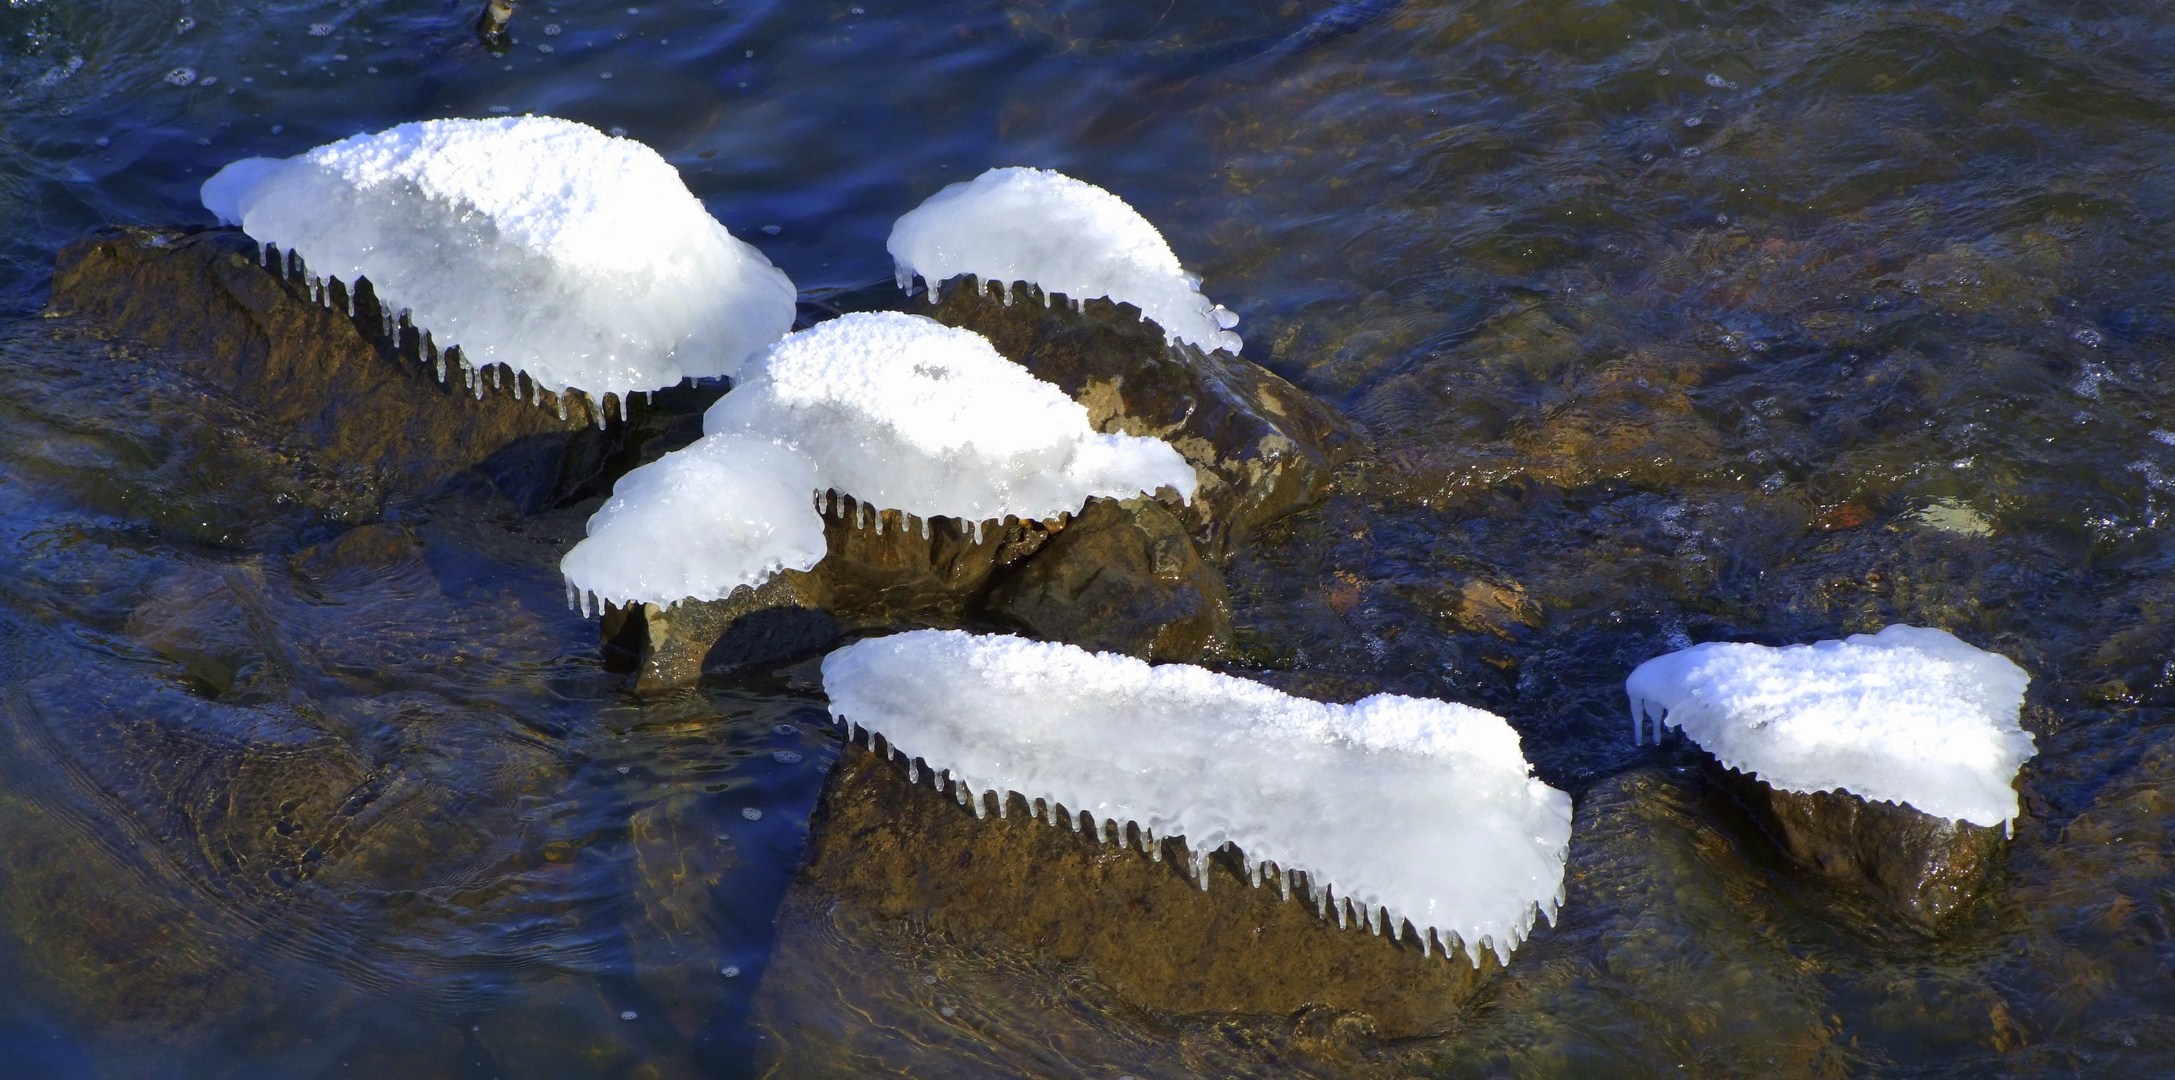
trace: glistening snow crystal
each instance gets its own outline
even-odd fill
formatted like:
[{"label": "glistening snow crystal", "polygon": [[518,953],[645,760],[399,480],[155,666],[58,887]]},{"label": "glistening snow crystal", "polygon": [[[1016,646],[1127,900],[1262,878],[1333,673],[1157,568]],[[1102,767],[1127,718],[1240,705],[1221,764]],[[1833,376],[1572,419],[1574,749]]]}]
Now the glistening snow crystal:
[{"label": "glistening snow crystal", "polygon": [[1724,765],[1755,776],[1775,788],[1799,792],[1843,790],[1869,800],[1905,803],[1927,814],[1987,826],[2004,825],[2019,812],[2013,780],[2035,743],[2017,722],[2029,676],[2008,658],[1972,647],[1942,630],[1895,625],[1878,633],[1780,648],[1741,643],[1705,643],[1645,662],[1627,680],[1636,740],[1646,719],[1679,727]]},{"label": "glistening snow crystal", "polygon": [[328,144],[291,159],[247,159],[232,163],[202,186],[203,203],[222,221],[305,257],[313,271],[348,280],[367,276],[387,310],[407,309],[440,346],[458,345],[470,366],[507,363],[542,387],[620,394],[670,387],[685,377],[721,376],[789,330],[795,317],[795,286],[758,251],[730,235],[688,190],[673,167],[648,147],[571,121],[542,117],[417,122]]},{"label": "glistening snow crystal", "polygon": [[1263,685],[1185,665],[1152,666],[1134,658],[1012,637],[923,630],[860,642],[828,655],[821,671],[834,716],[882,735],[892,748],[962,784],[981,813],[983,792],[1017,792],[1044,805],[1053,822],[1088,813],[1100,837],[1103,823],[1136,824],[1152,838],[1183,835],[1205,888],[1206,855],[1229,842],[1238,845],[1258,883],[1263,862],[1275,862],[1288,889],[1293,870],[1346,904],[1378,932],[1410,921],[1425,940],[1462,941],[1477,965],[1480,949],[1492,948],[1502,960],[1528,935],[1537,910],[1552,918],[1561,900],[1572,809],[1569,797],[1532,777],[1515,731],[1495,715],[1463,705],[1386,694],[1339,706],[1295,698]]},{"label": "glistening snow crystal", "polygon": [[1208,350],[1240,351],[1242,340],[1232,330],[1238,316],[1199,293],[1199,278],[1186,271],[1159,231],[1120,197],[1099,187],[1053,171],[1016,167],[993,169],[972,180],[949,185],[897,220],[887,243],[903,289],[917,274],[932,286],[965,273],[1005,286],[1021,280],[1077,300],[1101,297],[1134,304],[1170,336]]},{"label": "glistening snow crystal", "polygon": [[722,598],[739,585],[757,585],[781,568],[810,569],[825,552],[816,495],[833,490],[874,507],[928,518],[960,517],[969,527],[1009,516],[1039,520],[1077,511],[1091,495],[1122,498],[1172,489],[1190,499],[1198,482],[1191,464],[1160,439],[1095,432],[1084,407],[1002,356],[979,334],[900,313],[859,313],[826,322],[778,341],[706,415],[704,439],[627,474],[561,568],[579,598],[666,604]]}]

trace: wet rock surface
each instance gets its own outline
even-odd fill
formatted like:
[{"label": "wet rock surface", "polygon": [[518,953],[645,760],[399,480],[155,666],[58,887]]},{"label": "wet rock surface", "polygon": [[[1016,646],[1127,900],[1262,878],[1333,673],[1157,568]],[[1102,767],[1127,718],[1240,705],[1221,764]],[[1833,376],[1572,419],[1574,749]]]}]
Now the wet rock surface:
[{"label": "wet rock surface", "polygon": [[1231,638],[1230,599],[1221,575],[1198,555],[1179,515],[1152,499],[1093,499],[1054,539],[996,585],[985,606],[992,617],[1024,629],[1030,636],[1159,661],[1203,661],[1227,654]]},{"label": "wet rock surface", "polygon": [[908,304],[907,310],[983,334],[1003,354],[1084,404],[1097,431],[1164,438],[1195,466],[1201,485],[1184,518],[1205,556],[1219,562],[1254,529],[1318,500],[1330,485],[1334,469],[1358,448],[1348,424],[1330,407],[1266,369],[1228,353],[1204,353],[1190,344],[1166,344],[1160,327],[1143,319],[1138,308],[1096,297],[1075,306],[1023,281],[1000,288],[965,276],[938,286],[939,297],[925,294]]},{"label": "wet rock surface", "polygon": [[1250,886],[1229,850],[1212,855],[1208,889],[1199,889],[1185,872],[1182,842],[1166,841],[1159,861],[1132,843],[1044,823],[1015,795],[1003,817],[995,813],[993,796],[983,818],[935,785],[926,770],[911,783],[905,765],[855,744],[832,770],[813,821],[807,864],[793,887],[798,903],[812,910],[848,908],[863,923],[896,922],[965,943],[984,939],[1078,968],[1134,1006],[1171,1016],[1229,1015],[1286,1018],[1315,1007],[1368,1018],[1353,1021],[1387,1039],[1453,1030],[1479,987],[1501,966],[1485,951],[1477,968],[1462,949],[1425,955],[1408,926],[1399,940],[1367,932],[1355,917],[1344,927],[1317,914],[1301,889],[1286,899],[1278,885]]},{"label": "wet rock surface", "polygon": [[1846,792],[1796,792],[1777,789],[1755,778],[1711,762],[1706,767],[1717,784],[1748,809],[1764,830],[1794,861],[1840,883],[1871,892],[1904,916],[1934,930],[1999,884],[2006,831],[1928,815],[1906,805],[1866,800]]},{"label": "wet rock surface", "polygon": [[619,421],[617,399],[603,403],[609,424],[598,425],[595,402],[574,394],[565,401],[503,367],[467,372],[377,302],[366,282],[315,281],[295,257],[262,247],[239,232],[120,229],[87,237],[61,249],[47,315],[81,320],[98,331],[192,359],[191,373],[254,409],[325,468],[375,492],[380,503],[420,495],[470,471],[531,513],[608,490],[613,477],[667,445],[693,438],[683,417],[707,404],[683,392],[628,405],[632,425]]}]

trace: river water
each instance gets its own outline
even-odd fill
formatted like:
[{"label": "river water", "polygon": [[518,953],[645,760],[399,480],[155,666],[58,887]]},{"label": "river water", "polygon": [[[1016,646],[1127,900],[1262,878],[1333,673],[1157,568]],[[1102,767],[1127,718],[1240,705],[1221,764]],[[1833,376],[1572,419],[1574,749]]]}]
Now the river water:
[{"label": "river water", "polygon": [[[472,489],[331,517],[293,509],[315,474],[247,411],[125,343],[88,343],[37,318],[57,246],[109,223],[210,224],[194,193],[213,169],[415,119],[539,111],[624,131],[663,152],[716,216],[793,276],[809,311],[889,303],[888,224],[942,185],[999,164],[1055,167],[1123,194],[1241,319],[1247,355],[1343,409],[1371,444],[1326,503],[1261,536],[1230,568],[1241,638],[1231,668],[1324,697],[1393,690],[1467,700],[1509,718],[1542,776],[1579,800],[1565,921],[1535,937],[1455,1034],[1376,1048],[1355,1069],[1458,1076],[2134,1076],[2175,1074],[2175,547],[2175,397],[2159,385],[2175,345],[2175,18],[2153,0],[1932,2],[1117,0],[522,3],[503,55],[475,45],[467,1],[10,0],[0,14],[0,810],[0,1060],[8,1077],[955,1075],[1285,1075],[1303,1067],[1203,1028],[1074,997],[1062,979],[949,961],[912,941],[863,942],[831,994],[760,1001],[779,909],[834,742],[805,667],[752,673],[640,700],[596,661],[596,627],[565,609],[554,567],[588,506],[528,517]],[[1695,640],[1808,641],[1900,621],[1943,626],[2032,672],[2025,724],[2039,740],[2003,889],[1942,938],[1903,931],[1778,865],[1707,797],[1682,745],[1633,747],[1620,682],[1637,661]],[[958,973],[949,1013],[884,971]]]}]

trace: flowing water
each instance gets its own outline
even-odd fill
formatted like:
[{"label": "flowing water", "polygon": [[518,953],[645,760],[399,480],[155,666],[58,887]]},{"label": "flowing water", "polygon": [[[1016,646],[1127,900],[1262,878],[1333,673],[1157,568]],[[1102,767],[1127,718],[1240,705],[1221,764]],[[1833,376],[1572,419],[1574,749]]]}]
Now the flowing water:
[{"label": "flowing water", "polygon": [[[1367,1048],[1349,1068],[1457,1076],[2168,1075],[2175,1067],[2175,545],[2175,396],[2159,384],[2175,342],[2175,20],[2158,0],[1936,2],[1116,0],[521,3],[503,54],[476,45],[468,1],[9,0],[0,13],[0,834],[0,1072],[11,1077],[627,1077],[793,1075],[1295,1075],[1314,1068],[1241,1027],[1145,1016],[1027,958],[957,958],[924,941],[827,937],[796,910],[773,928],[834,742],[805,666],[715,680],[676,697],[636,698],[597,662],[596,628],[565,608],[553,565],[592,504],[528,518],[481,489],[387,507],[296,494],[332,484],[239,405],[125,343],[93,343],[36,317],[57,246],[108,223],[211,224],[194,191],[217,166],[421,118],[538,111],[623,131],[663,152],[720,219],[789,271],[812,311],[889,303],[888,223],[944,184],[1009,163],[1059,168],[1123,194],[1242,319],[1247,354],[1343,409],[1372,445],[1329,501],[1263,536],[1230,569],[1241,635],[1234,670],[1328,697],[1388,689],[1461,699],[1505,714],[1543,776],[1579,800],[1569,905],[1451,1035]],[[1944,626],[2033,673],[2025,721],[2040,741],[2003,890],[1942,939],[1907,933],[1780,865],[1703,790],[1682,745],[1633,747],[1620,682],[1637,661],[1695,640],[1811,641],[1900,621]]]}]

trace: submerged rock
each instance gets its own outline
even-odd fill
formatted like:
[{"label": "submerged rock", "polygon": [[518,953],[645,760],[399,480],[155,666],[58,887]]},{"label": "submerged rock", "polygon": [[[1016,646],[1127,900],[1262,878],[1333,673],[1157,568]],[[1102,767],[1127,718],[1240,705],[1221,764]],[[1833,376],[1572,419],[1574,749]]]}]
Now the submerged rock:
[{"label": "submerged rock", "polygon": [[1288,900],[1274,883],[1252,888],[1230,849],[1213,853],[1205,891],[1188,877],[1182,839],[1162,841],[1157,859],[1139,851],[1136,840],[1094,836],[1045,824],[1015,795],[1006,814],[980,818],[924,775],[912,782],[904,766],[856,744],[841,757],[826,785],[812,824],[808,860],[786,903],[822,906],[879,924],[905,924],[965,941],[997,942],[1083,969],[1132,1005],[1174,1015],[1231,1014],[1285,1017],[1316,1006],[1364,1015],[1385,1039],[1448,1030],[1500,963],[1485,949],[1476,968],[1462,948],[1427,954],[1409,931],[1401,941],[1323,919],[1298,890]]},{"label": "submerged rock", "polygon": [[1201,485],[1183,518],[1205,557],[1221,563],[1236,544],[1262,524],[1311,504],[1327,490],[1333,469],[1356,449],[1356,440],[1346,423],[1328,406],[1269,371],[1243,359],[1166,341],[1163,329],[1142,317],[1138,307],[1094,298],[1077,307],[1023,281],[1009,285],[1003,297],[969,277],[913,301],[908,310],[983,334],[1005,355],[1086,405],[1097,430],[1163,438],[1195,466]]},{"label": "submerged rock", "polygon": [[1798,792],[1778,789],[1743,773],[1722,766],[1709,757],[1708,768],[1719,784],[1749,811],[1760,826],[1793,861],[1828,878],[1868,892],[1927,929],[1936,929],[1997,884],[2007,838],[2005,830],[1927,814],[1904,804],[1868,800],[1846,792]]},{"label": "submerged rock", "polygon": [[632,424],[618,422],[626,403],[606,400],[609,428],[600,427],[596,401],[542,391],[503,369],[463,370],[454,348],[441,355],[429,339],[380,306],[367,282],[314,281],[300,263],[231,230],[196,232],[126,228],[94,234],[64,247],[57,259],[48,314],[82,317],[103,331],[197,359],[195,374],[297,435],[321,465],[368,479],[386,500],[422,494],[471,469],[530,513],[591,493],[643,456],[645,442],[666,432],[680,410],[635,407]]}]

